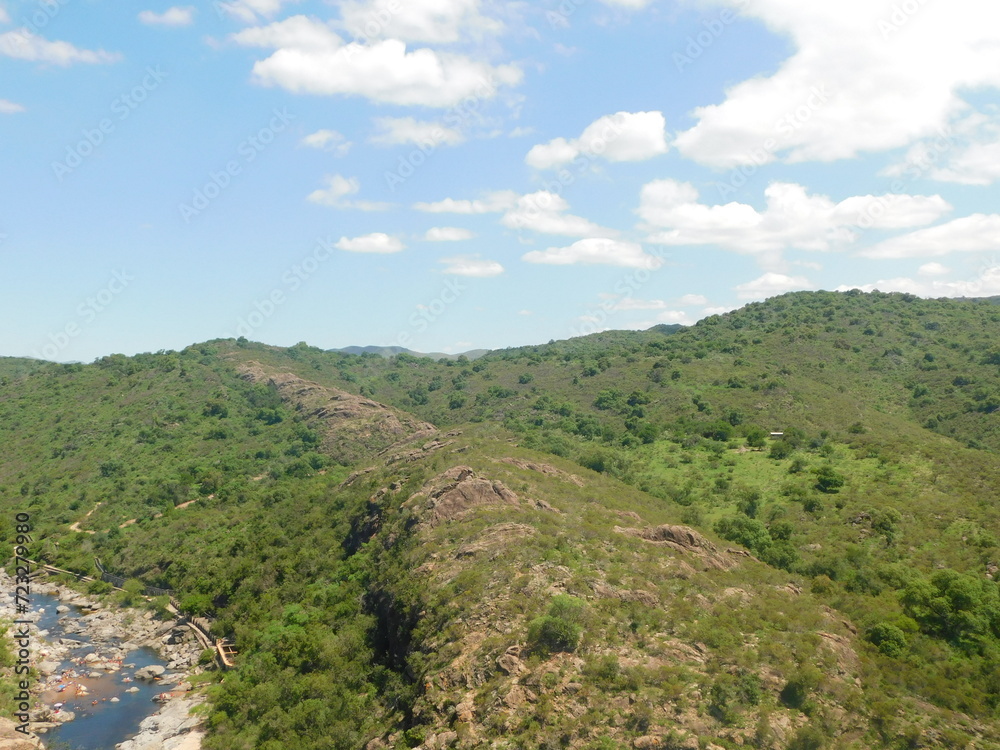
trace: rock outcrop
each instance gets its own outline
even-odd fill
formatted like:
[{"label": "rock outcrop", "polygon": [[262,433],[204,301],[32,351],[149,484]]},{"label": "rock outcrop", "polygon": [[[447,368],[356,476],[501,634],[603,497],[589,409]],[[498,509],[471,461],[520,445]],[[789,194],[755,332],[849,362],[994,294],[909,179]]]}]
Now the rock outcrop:
[{"label": "rock outcrop", "polygon": [[0,750],[36,750],[43,747],[40,740],[33,735],[26,735],[17,731],[15,723],[7,718],[0,718]]},{"label": "rock outcrop", "polygon": [[262,383],[274,387],[282,399],[290,404],[323,432],[323,450],[338,460],[354,461],[367,452],[379,452],[411,440],[426,440],[437,434],[437,429],[432,425],[370,399],[306,380],[292,373],[271,372],[255,361],[241,367],[241,377],[253,383]]},{"label": "rock outcrop", "polygon": [[656,545],[668,547],[676,551],[693,555],[701,559],[706,569],[731,569],[737,565],[739,557],[744,556],[733,550],[720,551],[714,544],[690,527],[678,525],[660,525],[662,526],[639,528],[625,528],[615,525],[614,530],[618,533],[634,536]]},{"label": "rock outcrop", "polygon": [[520,502],[518,496],[501,482],[479,477],[473,469],[467,466],[456,466],[438,475],[425,484],[421,491],[411,496],[404,505],[416,510],[424,523],[431,525],[458,518],[471,509],[484,506],[498,505],[519,506]]},{"label": "rock outcrop", "polygon": [[191,710],[203,700],[196,698],[188,699],[173,699],[157,713],[143,720],[140,725],[140,732],[133,738],[117,745],[115,750],[199,750],[204,734],[199,728],[202,720],[199,716],[191,716]]},{"label": "rock outcrop", "polygon": [[535,462],[509,457],[497,459],[499,463],[505,463],[519,468],[536,472],[544,475],[558,478],[581,487],[585,486],[583,480],[579,477],[542,462]]}]

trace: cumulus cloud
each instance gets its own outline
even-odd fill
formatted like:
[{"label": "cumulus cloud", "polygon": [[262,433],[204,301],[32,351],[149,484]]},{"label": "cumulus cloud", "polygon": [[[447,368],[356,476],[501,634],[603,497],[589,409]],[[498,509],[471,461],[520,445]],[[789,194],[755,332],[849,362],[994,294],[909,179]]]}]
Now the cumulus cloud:
[{"label": "cumulus cloud", "polygon": [[605,4],[614,7],[618,7],[636,10],[644,8],[651,4],[654,0],[600,0]]},{"label": "cumulus cloud", "polygon": [[103,50],[92,50],[80,49],[65,41],[49,41],[25,28],[0,34],[0,55],[27,61],[49,63],[65,67],[78,63],[91,64],[102,64],[118,62],[123,58],[119,53],[110,53]]},{"label": "cumulus cloud", "polygon": [[230,16],[245,23],[254,23],[261,19],[269,19],[278,14],[286,3],[295,2],[299,0],[233,0],[229,2],[220,2],[218,8]]},{"label": "cumulus cloud", "polygon": [[766,162],[782,157],[790,162],[835,160],[904,147],[933,134],[970,106],[961,93],[1000,87],[1000,5],[973,0],[954,0],[948,3],[901,3],[896,0],[847,0],[837,3],[791,3],[786,0],[722,0],[764,23],[773,32],[790,38],[796,50],[773,74],[756,76],[729,88],[723,102],[695,109],[696,125],[678,136],[674,143],[684,155],[705,164],[725,168],[756,163],[761,152]]},{"label": "cumulus cloud", "polygon": [[343,156],[348,153],[353,144],[342,134],[336,131],[327,129],[321,129],[302,138],[300,142],[303,146],[333,153],[337,156]]},{"label": "cumulus cloud", "polygon": [[530,263],[556,265],[608,265],[652,270],[660,267],[663,262],[661,258],[645,252],[640,244],[606,238],[587,238],[578,241],[567,247],[551,247],[544,251],[532,251],[522,256],[523,260]]},{"label": "cumulus cloud", "polygon": [[343,41],[329,24],[302,15],[298,15],[264,26],[252,27],[230,35],[232,40],[242,46],[270,49],[281,48],[291,48],[320,53],[333,48],[341,48]]},{"label": "cumulus cloud", "polygon": [[469,37],[478,38],[485,34],[497,34],[505,28],[500,21],[484,15],[481,0],[347,0],[339,4],[343,27],[356,39],[394,38],[412,42],[435,43],[453,43]]},{"label": "cumulus cloud", "polygon": [[435,227],[427,230],[424,239],[427,241],[441,242],[462,241],[471,239],[475,237],[474,233],[468,229],[453,227]]},{"label": "cumulus cloud", "polygon": [[384,39],[367,44],[356,42],[344,43],[327,24],[301,15],[277,23],[245,30],[230,37],[239,44],[274,49],[273,54],[253,65],[253,81],[264,86],[278,86],[294,93],[360,96],[376,102],[400,105],[444,108],[456,105],[469,97],[481,101],[493,98],[501,86],[514,86],[520,83],[523,74],[516,65],[491,65],[462,55],[421,48],[409,51],[405,42],[399,39]]},{"label": "cumulus cloud", "polygon": [[702,295],[694,294],[688,294],[683,296],[678,300],[677,304],[682,307],[699,306],[703,306],[708,304],[708,299]]},{"label": "cumulus cloud", "polygon": [[974,214],[939,225],[889,239],[864,250],[859,253],[863,257],[886,259],[944,256],[954,252],[979,252],[995,250],[1000,246],[1000,214]]},{"label": "cumulus cloud", "polygon": [[656,317],[656,322],[664,324],[677,324],[687,326],[692,325],[694,322],[688,313],[684,311],[674,310],[667,310]]},{"label": "cumulus cloud", "polygon": [[632,113],[622,112],[600,118],[587,127],[579,137],[573,139],[557,138],[547,143],[534,146],[525,157],[526,164],[537,169],[547,169],[569,163],[581,155],[591,158],[601,157],[613,162],[645,160],[668,152],[664,117],[660,111]]},{"label": "cumulus cloud", "polygon": [[668,306],[664,300],[646,300],[629,297],[624,297],[613,303],[613,309],[619,311],[646,310],[665,310]]},{"label": "cumulus cloud", "polygon": [[487,194],[485,198],[472,200],[447,198],[436,202],[419,202],[413,205],[416,210],[431,213],[481,214],[500,212],[513,207],[517,201],[518,195],[513,191],[495,191]]},{"label": "cumulus cloud", "polygon": [[811,281],[804,277],[791,277],[780,273],[768,272],[758,278],[746,283],[738,285],[735,289],[740,299],[749,300],[763,299],[788,292],[814,288]]},{"label": "cumulus cloud", "polygon": [[195,8],[190,6],[182,7],[176,6],[168,9],[160,14],[150,10],[146,10],[139,13],[138,18],[140,22],[147,25],[173,27],[179,27],[188,26],[193,23],[194,19]]},{"label": "cumulus cloud", "polygon": [[354,238],[343,237],[335,244],[337,248],[348,252],[378,254],[390,254],[399,252],[405,249],[405,245],[399,238],[383,233],[372,233],[367,235]]},{"label": "cumulus cloud", "polygon": [[638,213],[651,233],[648,241],[670,245],[717,245],[725,249],[756,256],[763,264],[777,264],[782,250],[789,248],[817,251],[824,251],[849,245],[858,239],[860,228],[907,228],[928,224],[950,210],[951,206],[939,196],[886,195],[882,196],[856,196],[837,203],[825,196],[809,195],[803,186],[791,183],[772,183],[765,191],[766,209],[760,212],[750,205],[733,202],[722,205],[707,205],[700,202],[698,191],[693,185],[672,180],[657,180],[647,184],[642,188]]},{"label": "cumulus cloud", "polygon": [[463,276],[481,278],[493,277],[503,273],[505,268],[499,263],[492,260],[480,259],[476,256],[458,256],[440,259],[439,263],[447,264],[444,273]]},{"label": "cumulus cloud", "polygon": [[464,138],[460,132],[454,129],[446,127],[442,123],[427,121],[419,121],[412,117],[379,117],[374,120],[378,132],[369,139],[372,143],[389,146],[396,145],[414,144],[432,148],[443,144],[450,145],[455,145],[462,142]]},{"label": "cumulus cloud", "polygon": [[360,191],[360,183],[355,177],[347,178],[339,174],[324,176],[326,187],[315,190],[306,197],[308,201],[317,204],[339,209],[356,209],[366,211],[386,210],[390,204],[366,201],[344,200],[349,196],[356,194]]},{"label": "cumulus cloud", "polygon": [[585,237],[612,237],[618,233],[613,230],[604,228],[582,217],[567,213],[569,206],[568,202],[558,194],[547,191],[538,191],[518,198],[514,206],[507,210],[501,220],[502,225],[512,229],[525,229],[548,234]]},{"label": "cumulus cloud", "polygon": [[992,266],[982,270],[978,275],[971,279],[951,281],[937,280],[916,280],[906,277],[879,280],[873,283],[857,285],[845,285],[838,287],[836,291],[846,291],[856,288],[869,292],[877,289],[884,292],[903,292],[925,297],[983,297],[1000,295],[1000,266]]},{"label": "cumulus cloud", "polygon": [[24,112],[25,108],[24,106],[4,99],[0,99],[0,114],[14,114]]},{"label": "cumulus cloud", "polygon": [[918,275],[930,277],[948,275],[952,270],[936,261],[922,265],[918,270]]}]

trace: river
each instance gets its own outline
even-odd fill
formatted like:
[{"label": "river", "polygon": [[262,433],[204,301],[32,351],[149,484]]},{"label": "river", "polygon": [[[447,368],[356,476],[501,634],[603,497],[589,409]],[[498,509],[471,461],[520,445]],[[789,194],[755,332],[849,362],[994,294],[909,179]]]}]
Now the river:
[{"label": "river", "polygon": [[[52,705],[58,702],[65,702],[64,710],[74,711],[76,718],[42,735],[45,747],[76,750],[109,750],[138,732],[140,721],[157,711],[158,705],[151,699],[164,688],[155,683],[142,680],[122,681],[132,677],[137,669],[152,665],[163,665],[162,661],[152,649],[145,647],[129,652],[121,671],[90,679],[72,679],[74,683],[84,683],[90,695],[74,697],[71,686],[58,693],[58,686],[43,694],[43,702]],[[70,659],[79,659],[94,651],[89,634],[65,627],[82,616],[75,606],[67,613],[57,614],[56,607],[61,603],[56,596],[35,593],[32,597],[33,609],[39,613],[38,628],[43,631],[47,630],[46,640],[51,642],[61,638],[69,638],[85,644],[69,652]],[[59,671],[76,669],[85,673],[87,669],[68,660],[61,663]],[[125,692],[130,687],[138,687],[138,692]]]}]

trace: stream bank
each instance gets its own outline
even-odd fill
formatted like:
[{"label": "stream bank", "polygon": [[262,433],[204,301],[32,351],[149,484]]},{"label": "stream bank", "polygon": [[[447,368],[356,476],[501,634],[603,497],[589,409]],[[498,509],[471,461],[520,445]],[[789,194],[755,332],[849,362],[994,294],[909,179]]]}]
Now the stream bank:
[{"label": "stream bank", "polygon": [[31,656],[39,676],[32,686],[31,730],[45,739],[69,744],[75,750],[154,750],[198,750],[201,744],[200,717],[189,717],[189,711],[205,698],[191,693],[190,677],[202,670],[196,665],[203,648],[190,631],[175,620],[159,621],[148,610],[117,607],[57,584],[35,581],[31,587],[31,615],[14,615],[14,581],[0,569],[0,589],[7,594],[0,602],[0,618],[31,620]]}]

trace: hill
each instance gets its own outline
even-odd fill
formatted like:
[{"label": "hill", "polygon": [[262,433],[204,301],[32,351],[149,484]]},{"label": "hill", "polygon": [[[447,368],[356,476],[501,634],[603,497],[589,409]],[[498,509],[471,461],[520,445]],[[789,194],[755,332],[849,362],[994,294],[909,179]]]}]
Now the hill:
[{"label": "hill", "polygon": [[344,348],[329,350],[333,352],[359,355],[368,353],[388,358],[402,354],[420,358],[455,360],[462,358],[473,360],[485,355],[490,350],[484,349],[478,349],[456,354],[434,353],[422,353],[397,346],[350,346]]},{"label": "hill", "polygon": [[214,633],[236,641],[239,666],[212,686],[208,749],[444,748],[803,748],[1000,747],[1000,561],[997,415],[1000,313],[990,302],[919,299],[908,295],[799,293],[773,299],[682,329],[616,332],[490,353],[473,362],[323,351],[303,344],[285,349],[239,340],[212,341],[177,352],[103,358],[91,365],[42,364],[0,382],[0,422],[6,451],[0,466],[6,540],[14,512],[30,512],[37,528],[31,554],[67,569],[92,572],[94,556],[122,575],[175,591],[185,612],[212,617]]}]

